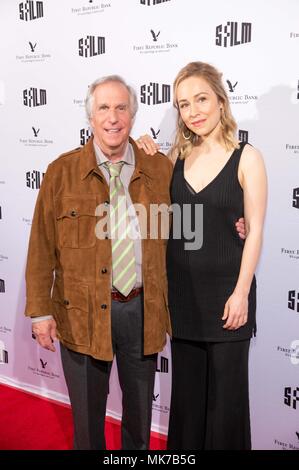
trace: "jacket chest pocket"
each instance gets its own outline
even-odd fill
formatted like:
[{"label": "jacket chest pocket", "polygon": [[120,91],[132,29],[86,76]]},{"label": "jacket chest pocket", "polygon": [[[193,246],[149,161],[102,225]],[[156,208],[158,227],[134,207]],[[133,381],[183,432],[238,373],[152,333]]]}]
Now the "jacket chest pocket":
[{"label": "jacket chest pocket", "polygon": [[96,208],[96,198],[91,196],[90,197],[82,196],[80,197],[64,197],[55,201],[57,226],[58,232],[58,240],[60,248],[89,248],[94,246],[96,242],[95,225],[96,227],[96,218],[95,214]]}]

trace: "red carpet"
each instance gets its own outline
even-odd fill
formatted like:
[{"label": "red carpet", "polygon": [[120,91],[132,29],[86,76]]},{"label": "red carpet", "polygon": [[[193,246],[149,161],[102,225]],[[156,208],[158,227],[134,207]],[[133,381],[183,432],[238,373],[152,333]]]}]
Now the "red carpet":
[{"label": "red carpet", "polygon": [[[72,448],[72,439],[73,431],[71,411],[69,406],[61,404],[29,394],[14,388],[5,386],[0,384],[0,450],[67,450]],[[112,450],[120,449],[120,425],[109,417],[106,422],[106,437],[107,449]],[[151,450],[166,449],[166,439],[157,435],[152,435],[150,445]]]}]

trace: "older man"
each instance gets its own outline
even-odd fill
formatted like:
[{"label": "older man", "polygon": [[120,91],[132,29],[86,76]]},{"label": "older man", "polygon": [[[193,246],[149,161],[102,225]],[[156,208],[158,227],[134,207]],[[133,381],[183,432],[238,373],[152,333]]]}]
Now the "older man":
[{"label": "older man", "polygon": [[[157,352],[163,349],[170,326],[166,297],[167,293],[165,262],[165,239],[137,236],[141,233],[140,220],[132,207],[139,203],[145,209],[148,223],[151,204],[170,204],[169,187],[173,167],[165,156],[157,154],[156,158],[147,157],[129,136],[137,109],[137,100],[134,92],[120,76],[109,76],[96,81],[90,86],[86,102],[86,109],[94,135],[85,146],[64,154],[49,165],[37,200],[30,239],[26,274],[27,288],[26,314],[32,318],[34,336],[42,347],[54,351],[53,339],[59,338],[63,366],[74,418],[74,445],[76,449],[105,449],[104,427],[109,378],[113,357],[116,356],[120,384],[123,396],[122,449],[147,449],[149,444],[152,402]],[[105,209],[109,210],[110,217],[106,229],[103,221]]]}]

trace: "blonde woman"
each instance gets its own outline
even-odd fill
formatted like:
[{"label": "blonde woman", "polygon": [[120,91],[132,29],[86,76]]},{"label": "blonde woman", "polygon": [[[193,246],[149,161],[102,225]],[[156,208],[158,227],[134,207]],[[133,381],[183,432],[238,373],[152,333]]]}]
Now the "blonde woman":
[{"label": "blonde woman", "polygon": [[[266,174],[261,154],[249,144],[240,143],[235,139],[236,124],[231,112],[228,99],[221,80],[221,74],[210,64],[192,61],[179,72],[174,83],[174,104],[178,110],[176,136],[171,156],[175,163],[171,186],[172,203],[180,206],[182,210],[184,205],[191,206],[191,222],[195,227],[195,207],[200,204],[203,209],[203,243],[201,248],[196,250],[185,250],[187,239],[177,239],[170,234],[167,251],[167,269],[169,292],[169,304],[172,326],[172,391],[168,443],[168,449],[225,449],[234,450],[251,448],[248,385],[248,356],[250,340],[256,329],[256,282],[254,274],[260,253],[266,201]],[[236,234],[235,221],[244,214],[246,223],[247,234],[245,242]]]}]

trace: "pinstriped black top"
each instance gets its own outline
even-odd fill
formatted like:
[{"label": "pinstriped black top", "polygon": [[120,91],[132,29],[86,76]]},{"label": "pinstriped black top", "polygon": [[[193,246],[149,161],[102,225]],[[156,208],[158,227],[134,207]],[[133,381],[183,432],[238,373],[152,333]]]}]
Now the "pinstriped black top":
[{"label": "pinstriped black top", "polygon": [[247,324],[235,331],[229,331],[222,328],[224,323],[221,319],[226,301],[233,291],[236,284],[239,272],[244,243],[239,237],[235,228],[235,222],[244,215],[243,192],[238,180],[238,167],[241,154],[245,144],[241,143],[239,149],[235,149],[225,166],[209,184],[196,194],[184,178],[184,160],[178,159],[175,166],[171,186],[171,192],[172,204],[177,204],[182,209],[184,204],[189,204],[191,208],[191,229],[195,228],[195,204],[203,204],[203,243],[201,248],[196,250],[185,250],[185,242],[190,242],[183,225],[185,217],[181,218],[181,227],[182,237],[178,239],[174,228],[178,229],[176,217],[174,211],[173,225],[167,247],[167,267],[169,290],[169,304],[174,338],[202,341],[232,341],[250,338],[256,327],[255,315],[256,305],[256,283],[254,278],[250,289],[248,320]]}]

